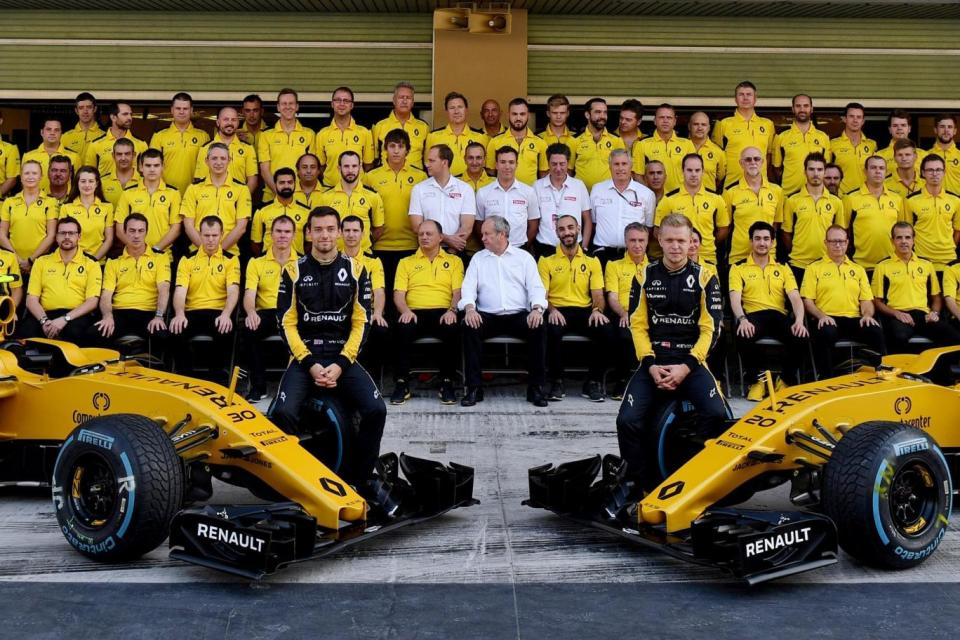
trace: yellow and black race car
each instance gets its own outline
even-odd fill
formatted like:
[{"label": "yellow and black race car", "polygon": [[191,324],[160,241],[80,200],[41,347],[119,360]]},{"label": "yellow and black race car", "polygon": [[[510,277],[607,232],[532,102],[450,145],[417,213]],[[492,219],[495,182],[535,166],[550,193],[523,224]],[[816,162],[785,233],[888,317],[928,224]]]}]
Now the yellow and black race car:
[{"label": "yellow and black race car", "polygon": [[[144,367],[112,350],[80,347],[56,340],[34,339],[2,342],[0,350],[0,486],[51,486],[57,521],[69,544],[95,561],[118,562],[135,558],[159,546],[169,535],[171,557],[256,579],[290,563],[327,555],[368,538],[472,504],[473,468],[387,453],[378,462],[376,479],[360,494],[335,474],[351,425],[333,397],[318,398],[302,422],[316,426],[297,436],[283,432],[235,392],[236,372],[229,388]],[[212,496],[212,478],[251,489],[265,504],[183,506]],[[0,325],[9,325],[15,312],[10,298],[0,298]]]},{"label": "yellow and black race car", "polygon": [[[950,476],[960,470],[960,346],[928,350],[918,355],[886,356],[877,366],[865,366],[850,375],[776,391],[767,374],[769,397],[739,419],[729,419],[722,433],[702,434],[691,407],[672,402],[655,422],[662,484],[640,499],[632,498],[629,483],[623,483],[624,463],[613,455],[529,469],[530,498],[525,502],[691,562],[720,567],[752,584],[836,563],[839,546],[864,564],[895,569],[913,567],[933,555],[946,533],[955,489]],[[735,508],[754,493],[790,482],[790,500],[802,510],[783,512]]]}]

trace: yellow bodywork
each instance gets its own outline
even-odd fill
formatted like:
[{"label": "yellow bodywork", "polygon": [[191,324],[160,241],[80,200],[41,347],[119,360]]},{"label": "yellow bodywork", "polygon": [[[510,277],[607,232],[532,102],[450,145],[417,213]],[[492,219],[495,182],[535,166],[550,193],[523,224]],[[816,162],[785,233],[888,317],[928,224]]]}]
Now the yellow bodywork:
[{"label": "yellow bodywork", "polygon": [[[829,440],[813,425],[815,419],[834,439],[840,439],[846,430],[868,421],[888,421],[908,424],[929,433],[942,448],[960,447],[960,386],[960,375],[950,372],[950,365],[960,364],[960,346],[927,350],[919,355],[887,356],[878,370],[866,367],[850,375],[788,388],[759,403],[719,438],[707,441],[704,450],[690,460],[641,501],[639,515],[641,523],[664,526],[669,533],[685,530],[706,510],[752,478],[771,471],[784,472],[825,463],[823,459],[800,448],[791,434],[799,432],[824,442]],[[776,462],[762,462],[757,459],[764,454],[780,454],[783,458]],[[938,384],[917,379],[935,370]]]}]

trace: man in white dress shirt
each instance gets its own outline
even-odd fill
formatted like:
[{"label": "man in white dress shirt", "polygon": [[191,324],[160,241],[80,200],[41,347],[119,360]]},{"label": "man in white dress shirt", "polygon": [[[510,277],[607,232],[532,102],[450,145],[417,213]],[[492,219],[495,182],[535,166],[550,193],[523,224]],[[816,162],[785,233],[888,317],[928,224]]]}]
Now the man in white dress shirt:
[{"label": "man in white dress shirt", "polygon": [[624,229],[630,222],[638,222],[650,228],[653,224],[656,206],[656,196],[650,189],[635,181],[631,174],[631,158],[625,150],[617,149],[612,152],[609,157],[612,179],[601,182],[595,185],[591,193],[591,203],[592,217],[595,225],[593,238],[594,254],[605,267],[607,261],[619,259],[624,256]]},{"label": "man in white dress shirt", "polygon": [[481,364],[483,342],[485,338],[506,335],[524,339],[527,345],[528,377],[527,400],[540,408],[548,405],[541,389],[545,379],[545,335],[543,317],[547,304],[545,290],[532,255],[509,243],[510,224],[504,217],[490,215],[481,226],[481,238],[485,248],[474,255],[467,269],[461,289],[460,309],[464,311],[463,340],[465,363],[466,392],[461,401],[461,406],[472,406],[483,399]]},{"label": "man in white dress shirt", "polygon": [[468,184],[452,175],[450,168],[453,162],[453,153],[449,146],[441,143],[430,148],[427,154],[425,163],[427,171],[431,177],[415,185],[412,190],[408,212],[412,229],[417,234],[421,222],[425,219],[438,221],[442,229],[441,243],[445,250],[453,254],[461,254],[464,250],[468,239],[473,230],[474,219],[477,212],[474,191]]},{"label": "man in white dress shirt", "polygon": [[477,213],[476,220],[479,225],[487,217],[495,215],[505,218],[509,222],[510,228],[509,243],[516,247],[524,247],[536,237],[540,219],[540,212],[534,188],[520,181],[515,178],[518,159],[518,152],[511,147],[505,146],[496,150],[496,160],[497,180],[479,189],[476,194]]},{"label": "man in white dress shirt", "polygon": [[569,147],[562,143],[554,143],[547,148],[549,174],[537,180],[534,186],[540,209],[540,221],[533,247],[536,257],[550,256],[554,254],[559,243],[556,228],[557,221],[561,216],[568,215],[576,219],[582,234],[580,241],[585,250],[589,247],[593,229],[593,222],[591,217],[589,193],[582,180],[569,176],[568,170],[571,153]]}]

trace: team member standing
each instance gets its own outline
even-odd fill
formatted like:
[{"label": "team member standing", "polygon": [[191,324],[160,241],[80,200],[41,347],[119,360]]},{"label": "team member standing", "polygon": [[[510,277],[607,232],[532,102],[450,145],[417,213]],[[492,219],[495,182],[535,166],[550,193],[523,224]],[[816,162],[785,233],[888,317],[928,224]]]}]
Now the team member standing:
[{"label": "team member standing", "polygon": [[819,153],[826,156],[830,148],[830,138],[826,133],[818,129],[814,124],[812,98],[804,93],[793,96],[792,102],[793,122],[787,130],[777,134],[774,140],[772,158],[772,166],[780,177],[780,185],[784,192],[789,195],[798,192],[805,183],[804,159],[811,153]]},{"label": "team member standing", "polygon": [[292,247],[295,238],[300,235],[293,219],[281,213],[270,221],[270,242],[263,255],[248,262],[246,267],[243,300],[245,316],[241,338],[246,366],[250,376],[250,389],[247,396],[247,401],[256,402],[266,397],[264,354],[264,339],[279,333],[280,318],[277,312],[277,301],[279,285],[283,270],[296,262],[299,257]]},{"label": "team member standing", "polygon": [[319,181],[319,160],[315,154],[309,152],[304,154],[297,160],[296,167],[298,183],[298,188],[295,194],[295,199],[304,204],[311,210],[319,205],[319,197],[325,189]]},{"label": "team member standing", "polygon": [[894,145],[894,153],[895,169],[888,165],[889,175],[885,181],[885,186],[891,191],[905,199],[909,195],[923,189],[926,184],[916,163],[917,147],[912,141],[908,140],[898,140]]},{"label": "team member standing", "polygon": [[843,194],[840,192],[840,188],[843,178],[843,170],[837,165],[833,163],[827,163],[824,174],[824,186],[832,194],[842,198]]},{"label": "team member standing", "polygon": [[741,179],[741,167],[738,162],[743,149],[748,146],[758,148],[764,160],[772,152],[775,130],[773,122],[756,114],[755,108],[757,97],[756,85],[748,81],[743,81],[736,86],[735,91],[736,109],[734,114],[716,123],[711,139],[725,151],[727,172],[725,184],[730,185]]},{"label": "team member standing", "polygon": [[207,149],[208,178],[200,183],[190,185],[183,198],[181,212],[184,231],[195,247],[201,246],[201,234],[198,221],[212,215],[218,217],[222,224],[222,246],[224,250],[231,250],[244,234],[250,221],[252,206],[250,192],[245,182],[233,180],[228,175],[230,158],[229,149],[225,144],[211,144]]},{"label": "team member standing", "polygon": [[501,108],[498,102],[493,99],[486,99],[481,106],[481,119],[483,123],[483,132],[491,139],[508,131],[501,121]]},{"label": "team member standing", "polygon": [[123,224],[127,217],[134,213],[143,215],[148,221],[146,244],[153,250],[169,253],[169,249],[181,232],[182,224],[180,215],[181,205],[181,196],[177,189],[164,183],[162,179],[163,165],[163,155],[158,149],[148,149],[139,157],[142,181],[123,192],[115,211],[115,234],[125,245],[127,241]]},{"label": "team member standing", "polygon": [[728,208],[733,228],[729,260],[731,265],[744,259],[750,254],[751,246],[748,231],[754,222],[763,221],[778,228],[782,221],[785,198],[781,187],[766,180],[764,168],[764,160],[762,152],[757,147],[747,147],[742,150],[739,160],[742,177],[738,182],[728,187],[723,196]]},{"label": "team member standing", "polygon": [[322,181],[328,188],[336,185],[340,175],[338,163],[344,152],[352,152],[360,159],[364,171],[371,170],[376,159],[373,136],[369,129],[356,123],[351,114],[354,104],[354,93],[349,87],[339,87],[332,92],[331,105],[333,116],[331,124],[317,132],[312,149],[319,159],[321,165]]},{"label": "team member standing", "polygon": [[241,106],[241,114],[243,121],[237,132],[238,137],[243,141],[251,145],[257,153],[259,150],[259,141],[262,133],[266,131],[266,124],[263,119],[263,102],[261,98],[258,94],[249,94],[243,100]]},{"label": "team member standing", "polygon": [[943,184],[945,169],[944,159],[931,153],[922,161],[921,171],[925,184],[922,190],[909,194],[906,200],[907,220],[913,224],[917,234],[916,251],[919,256],[933,263],[938,272],[942,271],[947,265],[957,258],[957,244],[960,239],[960,198],[946,191]]},{"label": "team member standing", "polygon": [[465,96],[457,92],[449,92],[444,99],[444,105],[448,124],[444,127],[435,129],[428,134],[424,148],[424,152],[438,145],[445,145],[450,148],[453,153],[453,159],[450,170],[453,175],[459,176],[467,170],[463,160],[470,144],[480,144],[485,150],[490,138],[480,129],[471,128],[468,124],[468,102]]},{"label": "team member standing", "polygon": [[627,99],[620,105],[619,125],[615,133],[624,142],[624,147],[632,157],[635,143],[639,141],[645,137],[640,129],[640,124],[642,116],[642,104],[639,100],[633,99]]},{"label": "team member standing", "polygon": [[867,271],[869,277],[876,264],[890,255],[891,250],[889,233],[894,224],[905,219],[906,215],[904,200],[885,186],[886,162],[878,156],[871,156],[866,161],[866,182],[857,190],[847,195],[843,200],[843,216],[836,222],[848,230],[854,249],[853,260]]},{"label": "team member standing", "polygon": [[280,168],[274,174],[274,183],[276,187],[276,196],[273,202],[261,208],[254,214],[251,231],[251,247],[253,255],[266,255],[271,249],[273,221],[278,218],[284,216],[291,219],[295,227],[295,232],[292,241],[293,250],[298,254],[302,254],[304,250],[304,239],[302,231],[310,210],[304,202],[296,200],[295,196],[296,186],[296,176],[293,170],[288,168]]},{"label": "team member standing", "polygon": [[218,113],[216,124],[216,132],[212,140],[204,145],[196,155],[193,173],[194,181],[201,181],[209,177],[209,170],[206,163],[207,152],[210,144],[220,143],[227,146],[230,154],[228,173],[231,179],[246,183],[252,194],[257,189],[259,182],[259,169],[256,156],[256,149],[241,139],[237,131],[239,116],[236,109],[232,107],[223,107]]},{"label": "team member standing", "polygon": [[379,194],[360,183],[361,165],[360,155],[353,151],[345,151],[339,156],[338,167],[339,179],[333,187],[320,196],[320,206],[330,207],[338,211],[341,220],[352,215],[359,217],[364,222],[361,252],[369,252],[374,242],[378,240],[383,232],[385,220],[383,203]]},{"label": "team member standing", "polygon": [[581,395],[593,402],[604,401],[602,382],[604,363],[602,358],[606,325],[610,320],[604,315],[603,272],[598,259],[585,254],[579,242],[580,229],[574,216],[561,215],[556,226],[560,244],[552,255],[540,257],[538,270],[546,291],[548,305],[546,330],[547,336],[547,375],[551,382],[547,400],[558,401],[565,397],[563,379],[565,374],[563,337],[568,333],[590,337],[588,377],[584,383]]},{"label": "team member standing", "polygon": [[677,213],[685,215],[702,235],[702,241],[701,258],[715,267],[718,263],[717,246],[725,242],[729,231],[730,218],[726,203],[722,197],[705,189],[702,182],[704,164],[701,156],[695,153],[690,153],[683,157],[681,163],[683,183],[678,189],[668,193],[657,205],[655,221],[655,234],[661,221],[669,215]]},{"label": "team member standing", "polygon": [[960,152],[954,140],[956,135],[957,123],[956,116],[949,114],[941,114],[935,117],[935,123],[936,143],[927,153],[938,155],[944,159],[946,167],[945,188],[952,193],[960,194]]},{"label": "team member standing", "polygon": [[682,160],[687,154],[696,153],[692,142],[677,135],[675,130],[676,116],[674,106],[662,103],[655,112],[655,122],[656,130],[653,135],[640,141],[633,149],[633,170],[635,178],[642,176],[646,173],[647,163],[657,160],[663,164],[665,171],[664,191],[670,192],[679,188],[683,182]]},{"label": "team member standing", "polygon": [[[548,123],[546,128],[537,134],[541,138],[550,146],[558,143],[566,145],[573,155],[577,147],[576,134],[568,128],[568,121],[570,113],[570,101],[565,95],[556,94],[549,97],[547,101],[547,111]],[[570,164],[571,170],[575,163],[575,156],[572,155]]]},{"label": "team member standing", "polygon": [[784,209],[784,216],[782,228],[785,248],[790,257],[789,262],[797,281],[802,284],[806,267],[824,256],[823,241],[827,228],[846,219],[841,199],[827,191],[822,183],[826,162],[823,154],[815,153],[808,155],[804,162],[806,183],[800,191],[787,199]]},{"label": "team member standing", "polygon": [[637,362],[633,346],[629,315],[630,305],[630,294],[633,282],[643,271],[648,263],[646,252],[650,233],[649,228],[639,223],[634,222],[627,225],[624,231],[626,255],[619,260],[608,261],[604,273],[604,277],[608,315],[611,321],[608,325],[608,353],[613,354],[614,366],[614,385],[610,397],[616,400],[622,399],[628,379],[637,366]]},{"label": "team member standing", "polygon": [[548,170],[545,154],[547,143],[536,135],[528,128],[529,118],[529,105],[524,98],[513,98],[508,105],[509,130],[491,139],[487,147],[487,169],[491,172],[495,170],[496,154],[497,150],[505,146],[513,148],[518,153],[516,179],[530,186]]},{"label": "team member standing", "polygon": [[846,339],[864,343],[881,354],[886,353],[883,332],[876,318],[872,292],[865,270],[847,257],[848,237],[846,230],[837,224],[827,228],[825,239],[826,255],[808,266],[800,289],[806,311],[811,318],[815,357],[819,377],[827,378],[833,375],[834,367],[833,350],[839,340]]},{"label": "team member standing", "polygon": [[[774,338],[784,345],[784,363],[781,374],[783,382],[790,387],[798,382],[799,357],[805,350],[803,342],[809,335],[804,323],[804,305],[792,272],[787,266],[779,264],[770,253],[774,246],[775,228],[768,223],[759,221],[752,224],[749,230],[752,248],[750,256],[731,266],[729,277],[729,297],[734,320],[738,351],[743,361],[745,379],[754,381],[749,388],[747,399],[753,401],[763,400],[766,386],[758,379],[762,366],[763,349],[755,344],[761,338]],[[787,301],[793,314],[792,322],[787,313]]]},{"label": "team member standing", "polygon": [[52,157],[63,156],[68,158],[74,172],[80,167],[79,158],[76,154],[68,150],[61,140],[62,126],[60,119],[49,118],[44,121],[44,125],[40,132],[42,142],[39,147],[24,154],[22,158],[22,162],[34,160],[40,163],[43,170],[43,178],[40,185],[41,190],[49,194],[50,190],[49,175],[49,167]]},{"label": "team member standing", "polygon": [[78,244],[81,231],[80,224],[73,218],[64,218],[56,221],[57,251],[38,257],[31,271],[26,300],[26,314],[20,331],[21,337],[37,337],[56,338],[87,347],[90,341],[89,331],[93,323],[92,312],[96,310],[101,288],[102,276],[99,264],[80,250]]},{"label": "team member standing", "polygon": [[74,176],[73,165],[71,161],[67,156],[61,155],[55,155],[49,159],[48,177],[49,188],[47,195],[55,199],[60,206],[66,203],[69,197],[72,186]]},{"label": "team member standing", "polygon": [[79,242],[80,250],[93,257],[97,262],[102,262],[114,243],[114,206],[104,199],[97,168],[88,166],[80,169],[76,175],[72,192],[68,198],[69,202],[60,207],[58,217],[63,218],[70,217],[80,222],[82,233]]},{"label": "team member standing", "polygon": [[401,260],[397,269],[393,297],[399,316],[395,326],[394,365],[395,384],[390,404],[402,404],[412,396],[409,390],[411,351],[416,340],[425,337],[437,338],[441,341],[440,380],[439,398],[442,404],[453,404],[457,401],[453,382],[461,353],[460,331],[457,314],[464,274],[463,264],[459,257],[448,254],[440,247],[441,227],[436,220],[427,220],[420,224],[418,235],[419,248],[416,253]]},{"label": "team member standing", "polygon": [[586,103],[586,129],[575,140],[572,148],[573,164],[576,176],[590,189],[599,182],[610,179],[609,156],[614,149],[625,149],[623,141],[606,130],[607,116],[607,103],[601,98],[593,98]]},{"label": "team member standing", "polygon": [[915,256],[913,251],[914,239],[914,229],[908,222],[899,222],[892,227],[891,236],[895,254],[879,262],[874,272],[872,282],[875,306],[883,322],[888,343],[892,353],[908,353],[918,350],[910,345],[910,339],[916,335],[926,337],[937,346],[960,345],[960,331],[941,320],[940,314],[943,301],[940,285],[932,264]]},{"label": "team member standing", "polygon": [[82,92],[76,96],[74,110],[78,118],[77,126],[63,134],[62,141],[64,147],[75,154],[81,159],[86,158],[86,149],[90,142],[104,134],[97,121],[97,103],[95,97],[90,92]]},{"label": "team member standing", "polygon": [[135,166],[136,156],[147,149],[147,144],[133,136],[130,131],[133,120],[133,114],[131,106],[124,102],[119,102],[112,105],[109,114],[111,125],[103,135],[88,144],[82,161],[83,165],[97,166],[101,176],[117,173],[113,155],[115,142],[123,138],[130,140],[134,146],[134,154],[131,160],[131,166]]},{"label": "team member standing", "polygon": [[0,247],[16,254],[20,270],[25,275],[31,271],[31,265],[48,251],[55,241],[59,207],[55,200],[43,193],[39,187],[42,176],[42,167],[37,161],[30,161],[22,165],[20,177],[22,188],[20,193],[4,200],[0,206]]},{"label": "team member standing", "polygon": [[[900,109],[895,109],[888,116],[888,130],[891,136],[890,142],[886,148],[877,150],[876,155],[882,158],[886,162],[886,166],[892,169],[895,165],[895,151],[896,143],[901,140],[909,140],[911,131],[911,117],[909,113]],[[917,150],[915,163],[915,169],[919,170],[919,165],[926,153],[925,151]]]},{"label": "team member standing", "polygon": [[565,144],[555,143],[548,146],[547,153],[549,168],[548,175],[537,180],[534,186],[540,211],[540,219],[534,244],[535,254],[539,257],[554,255],[559,242],[556,226],[560,216],[567,215],[574,217],[581,229],[582,237],[579,244],[588,249],[593,233],[593,223],[591,215],[589,193],[584,183],[568,174],[570,151]]},{"label": "team member standing", "polygon": [[478,225],[489,216],[499,216],[505,218],[510,224],[511,232],[509,240],[512,246],[524,247],[536,237],[540,219],[540,212],[536,194],[533,187],[516,179],[518,153],[511,147],[502,147],[496,150],[497,179],[476,192],[477,214],[476,218]]},{"label": "team member standing", "polygon": [[704,160],[704,185],[710,190],[720,195],[723,191],[723,187],[726,174],[726,153],[715,143],[709,139],[710,127],[710,118],[705,112],[699,111],[692,114],[688,122],[689,138],[695,150]]},{"label": "team member standing", "polygon": [[840,185],[840,192],[845,194],[860,187],[865,180],[864,171],[864,165],[866,158],[876,153],[877,147],[876,142],[868,138],[863,134],[862,129],[865,119],[865,111],[863,105],[853,102],[846,105],[842,119],[844,125],[844,129],[839,137],[832,139],[830,145],[830,154],[832,161],[842,169],[843,179]]},{"label": "team member standing", "polygon": [[396,84],[393,94],[393,108],[388,117],[376,123],[372,131],[373,138],[377,146],[377,157],[381,164],[388,162],[387,143],[386,138],[387,134],[394,130],[402,130],[407,134],[409,142],[407,161],[411,166],[419,169],[423,167],[423,158],[424,146],[430,129],[426,122],[413,117],[412,112],[415,102],[415,94],[413,85],[408,82],[402,81]]},{"label": "team member standing", "polygon": [[389,347],[389,326],[385,317],[386,291],[385,274],[381,260],[370,253],[362,250],[365,229],[364,222],[360,217],[351,214],[341,218],[341,235],[343,247],[342,253],[361,265],[370,281],[371,301],[369,312],[369,328],[366,346],[360,355],[360,361],[368,371],[380,371],[383,364],[383,355]]},{"label": "team member standing", "polygon": [[492,182],[496,179],[485,171],[486,157],[486,146],[478,142],[472,142],[467,145],[463,159],[466,169],[463,173],[455,176],[468,184],[476,192],[482,187]]},{"label": "team member standing", "polygon": [[[17,182],[17,178],[21,169],[21,158],[19,149],[15,144],[4,141],[0,136],[0,203],[13,190]],[[0,113],[0,125],[2,125],[3,119],[2,113]]]},{"label": "team member standing", "polygon": [[371,476],[378,457],[386,413],[384,401],[371,378],[357,360],[368,324],[369,281],[361,264],[337,252],[340,229],[337,211],[328,207],[319,207],[311,212],[307,221],[312,251],[284,270],[279,288],[277,308],[281,318],[281,333],[293,358],[283,377],[278,394],[269,411],[270,418],[282,429],[290,433],[302,433],[299,422],[300,408],[315,389],[325,389],[342,399],[348,410],[357,411],[360,417],[359,428],[354,440],[346,450],[346,461],[338,474],[354,486],[363,487]]},{"label": "team member standing", "polygon": [[461,291],[460,309],[465,312],[463,324],[463,337],[465,360],[466,393],[461,400],[461,406],[472,406],[483,399],[481,364],[483,340],[490,337],[508,335],[524,339],[526,343],[528,374],[527,401],[539,407],[548,406],[542,390],[545,377],[545,335],[543,320],[546,304],[545,291],[534,260],[530,254],[510,244],[510,225],[505,218],[490,215],[482,224],[482,239],[485,249],[473,256],[467,269]]},{"label": "team member standing", "polygon": [[[138,188],[141,183],[141,177],[136,168],[140,162],[139,156],[136,152],[134,143],[125,137],[116,141],[111,152],[114,168],[113,173],[100,173],[103,192],[106,199],[116,207],[125,191]],[[162,153],[155,149],[159,153],[162,159]]]},{"label": "team member standing", "polygon": [[629,223],[637,222],[648,227],[653,227],[656,205],[656,197],[650,189],[631,178],[631,159],[625,150],[614,150],[610,155],[611,180],[598,183],[591,192],[590,200],[594,229],[593,243],[595,256],[605,265],[607,261],[622,258],[624,251],[624,230]]},{"label": "team member standing", "polygon": [[[173,96],[171,107],[172,124],[166,129],[156,132],[151,139],[150,147],[160,149],[164,156],[164,180],[167,184],[176,187],[182,195],[193,181],[199,151],[211,140],[208,133],[193,126],[193,100],[189,93],[181,92]],[[246,182],[245,176],[241,181]]]},{"label": "team member standing", "polygon": [[705,365],[707,354],[718,339],[723,305],[718,279],[687,257],[691,231],[690,221],[681,215],[670,215],[661,222],[660,239],[664,254],[663,260],[651,263],[634,282],[631,297],[636,303],[630,317],[635,349],[640,365],[629,382],[616,419],[621,458],[627,463],[627,475],[640,489],[648,490],[659,483],[653,429],[649,417],[668,398],[677,397],[690,401],[699,413],[698,425],[705,434],[717,433],[725,416],[725,407],[716,381]]},{"label": "team member standing", "polygon": [[449,147],[442,144],[431,147],[428,151],[426,163],[430,178],[415,185],[411,193],[408,215],[412,229],[417,233],[422,220],[435,220],[442,226],[442,246],[451,253],[458,254],[463,252],[472,233],[477,210],[474,190],[462,180],[452,176],[450,170],[453,160],[453,153]]},{"label": "team member standing", "polygon": [[[315,145],[315,135],[313,130],[302,125],[297,116],[299,105],[297,92],[290,88],[283,88],[278,92],[276,106],[280,117],[272,129],[261,129],[256,144],[260,175],[264,187],[263,202],[270,202],[274,196],[273,172],[281,168],[294,168],[298,159]],[[244,105],[245,115],[247,103],[245,100]]]}]

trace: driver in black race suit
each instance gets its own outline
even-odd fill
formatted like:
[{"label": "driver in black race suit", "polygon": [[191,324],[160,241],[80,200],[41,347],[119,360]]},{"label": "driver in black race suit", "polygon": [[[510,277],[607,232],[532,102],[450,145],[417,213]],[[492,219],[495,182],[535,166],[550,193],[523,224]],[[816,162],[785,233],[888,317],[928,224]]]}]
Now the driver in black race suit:
[{"label": "driver in black race suit", "polygon": [[334,390],[349,411],[358,411],[360,418],[359,432],[347,450],[344,465],[338,475],[359,489],[370,478],[379,455],[380,443],[386,416],[385,404],[373,380],[356,360],[367,332],[371,297],[370,280],[362,265],[338,251],[337,242],[340,235],[339,213],[329,206],[312,209],[307,221],[311,252],[285,267],[279,287],[277,308],[281,334],[293,358],[281,381],[278,394],[270,409],[270,417],[282,430],[299,434],[299,417],[302,405],[313,390],[318,388]]},{"label": "driver in black race suit", "polygon": [[705,365],[708,353],[718,339],[722,314],[722,297],[717,277],[687,257],[693,228],[689,219],[679,214],[671,214],[661,221],[659,239],[664,254],[662,259],[651,263],[634,280],[630,297],[631,311],[630,319],[632,336],[640,365],[629,382],[617,418],[618,439],[621,456],[627,463],[627,478],[635,482],[640,489],[648,491],[660,483],[657,434],[653,420],[662,406],[674,397],[690,401],[699,414],[698,426],[708,433],[715,433],[725,417],[725,406],[716,381]]}]

